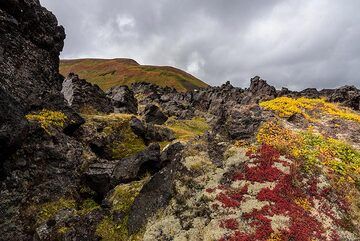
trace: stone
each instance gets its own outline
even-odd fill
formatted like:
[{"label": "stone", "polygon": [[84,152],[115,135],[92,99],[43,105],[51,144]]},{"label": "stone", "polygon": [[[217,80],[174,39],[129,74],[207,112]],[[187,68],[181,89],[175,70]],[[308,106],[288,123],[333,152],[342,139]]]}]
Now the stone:
[{"label": "stone", "polygon": [[107,96],[107,97],[111,99],[111,102],[114,108],[114,112],[117,113],[122,113],[137,114],[138,108],[138,104],[136,99],[132,90],[130,90],[128,86],[115,86],[110,89],[106,92]]},{"label": "stone", "polygon": [[89,187],[98,194],[100,198],[105,196],[111,189],[111,180],[113,171],[116,165],[116,161],[109,161],[103,160],[101,161],[90,165],[87,170],[83,175],[83,180],[86,184]]},{"label": "stone", "polygon": [[146,123],[149,123],[161,125],[165,123],[167,121],[168,117],[161,111],[159,107],[153,104],[150,104],[145,107],[144,115],[144,119]]},{"label": "stone", "polygon": [[79,78],[79,76],[73,73],[70,73],[63,83],[61,92],[69,105],[74,109],[79,112],[87,113],[87,114],[100,112],[103,113],[109,113],[113,111],[111,104],[110,99],[107,98],[105,94],[97,85],[93,85],[85,80]]},{"label": "stone", "polygon": [[160,159],[160,147],[158,143],[154,143],[149,145],[149,147],[144,151],[131,157],[125,158],[119,161],[115,167],[112,174],[114,186],[120,183],[124,183],[138,179],[147,172],[154,173],[158,170]]},{"label": "stone", "polygon": [[131,207],[129,214],[128,227],[129,233],[132,234],[139,232],[149,219],[154,216],[157,212],[159,210],[166,207],[174,194],[174,180],[176,172],[176,163],[169,165],[153,176],[149,182],[145,184]]},{"label": "stone", "polygon": [[275,87],[269,85],[266,81],[261,79],[259,76],[256,76],[251,79],[251,82],[249,90],[253,95],[264,96],[268,96],[272,97],[276,96],[276,91]]},{"label": "stone", "polygon": [[257,105],[247,105],[243,106],[235,106],[230,110],[227,118],[225,124],[225,128],[228,132],[231,139],[239,140],[244,139],[248,139],[252,137],[256,134],[259,127],[263,119],[261,113],[261,108]]}]

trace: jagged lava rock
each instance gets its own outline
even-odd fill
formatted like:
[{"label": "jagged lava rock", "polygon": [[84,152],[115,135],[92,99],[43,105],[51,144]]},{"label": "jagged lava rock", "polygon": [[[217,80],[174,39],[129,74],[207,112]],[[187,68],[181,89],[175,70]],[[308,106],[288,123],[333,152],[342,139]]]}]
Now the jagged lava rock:
[{"label": "jagged lava rock", "polygon": [[329,101],[334,102],[339,102],[346,106],[347,106],[355,110],[360,110],[360,90],[358,89],[354,86],[344,86],[334,90],[328,97]]},{"label": "jagged lava rock", "polygon": [[144,123],[139,119],[134,116],[132,116],[130,122],[130,126],[135,134],[140,137],[147,143],[154,142],[171,141],[175,139],[175,134],[169,129],[164,126],[162,126],[151,124]]},{"label": "jagged lava rock", "polygon": [[70,106],[74,109],[80,112],[94,111],[96,112],[109,113],[113,111],[110,101],[105,94],[97,85],[93,85],[85,80],[79,78],[79,76],[73,73],[70,73],[63,83],[61,92],[64,96]]},{"label": "jagged lava rock", "polygon": [[127,182],[138,179],[142,175],[146,173],[147,171],[152,172],[157,171],[160,164],[160,147],[158,143],[154,143],[149,145],[149,147],[144,151],[136,155],[120,160],[117,164],[114,170],[112,175],[114,184],[117,184]]},{"label": "jagged lava rock", "polygon": [[144,119],[146,123],[151,123],[160,125],[165,123],[167,121],[168,117],[161,111],[159,107],[153,104],[150,104],[146,106],[144,112]]},{"label": "jagged lava rock", "polygon": [[111,102],[114,107],[114,112],[117,113],[125,113],[136,114],[138,110],[138,104],[136,99],[132,90],[130,90],[128,86],[115,86],[117,87],[113,87],[106,92],[107,96],[111,99]]}]

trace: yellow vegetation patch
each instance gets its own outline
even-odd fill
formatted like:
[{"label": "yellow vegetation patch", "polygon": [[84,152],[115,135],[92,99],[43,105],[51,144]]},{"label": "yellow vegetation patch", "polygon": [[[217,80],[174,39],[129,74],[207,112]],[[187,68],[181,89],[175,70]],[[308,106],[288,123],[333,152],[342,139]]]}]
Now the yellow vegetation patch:
[{"label": "yellow vegetation patch", "polygon": [[342,141],[330,138],[326,138],[319,134],[316,134],[310,129],[306,131],[296,132],[290,130],[286,128],[278,121],[270,121],[265,123],[261,126],[257,135],[257,141],[274,147],[281,152],[281,154],[290,156],[300,161],[301,165],[305,168],[306,171],[312,171],[314,165],[325,165],[341,177],[344,181],[351,182],[360,182],[360,152],[346,143]]},{"label": "yellow vegetation patch", "polygon": [[360,115],[357,113],[347,108],[341,107],[337,104],[331,103],[326,102],[325,99],[311,99],[303,97],[297,99],[286,97],[281,97],[260,103],[260,106],[265,109],[274,111],[278,115],[281,117],[287,118],[295,114],[301,114],[307,119],[312,121],[316,116],[316,112],[318,112],[329,115],[358,122],[360,122]]},{"label": "yellow vegetation patch", "polygon": [[304,210],[309,211],[311,210],[311,203],[305,198],[298,198],[294,201],[295,203],[295,204],[303,208]]},{"label": "yellow vegetation patch", "polygon": [[40,124],[43,129],[49,133],[49,128],[52,127],[56,127],[63,128],[65,123],[67,119],[67,117],[64,113],[56,111],[53,111],[44,109],[37,113],[29,114],[25,116],[26,119],[30,121],[36,121]]}]

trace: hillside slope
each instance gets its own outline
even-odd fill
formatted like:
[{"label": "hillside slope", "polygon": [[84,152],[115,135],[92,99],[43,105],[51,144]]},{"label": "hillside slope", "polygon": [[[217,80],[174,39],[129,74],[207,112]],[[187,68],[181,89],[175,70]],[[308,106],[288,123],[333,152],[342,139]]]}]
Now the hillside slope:
[{"label": "hillside slope", "polygon": [[177,68],[166,66],[153,66],[141,65],[131,59],[78,59],[74,60],[61,60],[60,67],[60,73],[65,76],[71,72],[77,73],[81,78],[85,78],[90,82],[97,85],[104,90],[106,90],[114,86],[121,85],[129,85],[136,82],[141,82],[143,81],[159,85],[164,87],[167,86],[172,87],[180,91],[184,91],[191,90],[208,86],[208,85],[195,77]]}]

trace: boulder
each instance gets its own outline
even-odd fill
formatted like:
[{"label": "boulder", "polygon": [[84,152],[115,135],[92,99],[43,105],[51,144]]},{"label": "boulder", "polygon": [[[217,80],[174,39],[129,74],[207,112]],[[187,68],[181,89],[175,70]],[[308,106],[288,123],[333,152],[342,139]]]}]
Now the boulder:
[{"label": "boulder", "polygon": [[161,162],[161,166],[163,167],[175,160],[176,158],[181,156],[185,146],[180,142],[176,142],[174,143],[169,145],[165,147],[161,154],[160,158]]},{"label": "boulder", "polygon": [[63,83],[61,92],[69,105],[71,107],[79,112],[89,113],[100,112],[105,113],[109,113],[113,111],[111,104],[110,99],[107,98],[105,94],[97,85],[93,85],[85,80],[79,78],[79,76],[73,73],[70,73]]},{"label": "boulder", "polygon": [[148,220],[156,214],[158,210],[167,206],[174,194],[174,180],[176,173],[176,162],[173,164],[169,165],[153,176],[148,183],[146,183],[136,198],[131,208],[129,213],[128,226],[129,233],[132,234],[139,232],[143,226],[147,223]]},{"label": "boulder", "polygon": [[275,87],[269,85],[266,81],[261,79],[259,76],[254,76],[256,77],[251,78],[251,82],[249,90],[253,95],[262,96],[275,97],[277,93]]},{"label": "boulder", "polygon": [[154,144],[150,144],[148,148],[144,151],[131,157],[125,158],[119,161],[115,167],[112,174],[114,186],[120,183],[124,183],[138,179],[147,172],[153,173],[159,170],[160,162],[160,147],[158,143]]},{"label": "boulder", "polygon": [[227,118],[225,124],[225,128],[228,132],[230,138],[238,140],[243,139],[247,139],[253,137],[257,131],[263,119],[261,109],[258,105],[247,105],[243,106],[235,106],[229,110]]},{"label": "boulder", "polygon": [[136,114],[138,110],[138,104],[136,99],[132,90],[130,90],[128,86],[115,86],[110,89],[106,92],[107,96],[107,97],[111,99],[111,102],[114,108],[114,112],[117,113],[125,113]]},{"label": "boulder", "polygon": [[358,89],[354,86],[344,86],[334,90],[328,97],[329,101],[333,102],[337,102],[341,103],[345,106],[349,107],[355,110],[360,110],[360,90]]},{"label": "boulder", "polygon": [[105,196],[108,191],[110,191],[111,187],[111,180],[113,171],[116,165],[116,161],[110,161],[102,160],[102,161],[92,164],[88,167],[87,171],[83,173],[83,179],[84,183],[94,191],[97,193],[100,198],[100,199]]},{"label": "boulder", "polygon": [[162,112],[158,106],[153,104],[150,104],[146,106],[144,112],[144,119],[146,123],[149,123],[161,125],[165,123],[167,121],[168,117]]},{"label": "boulder", "polygon": [[156,125],[144,123],[140,120],[137,118],[133,116],[130,121],[130,126],[135,134],[144,140],[145,143],[148,144],[152,142],[154,142],[171,141],[175,139],[175,134],[169,129],[163,126]]}]

